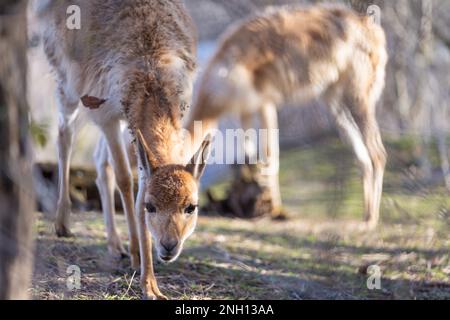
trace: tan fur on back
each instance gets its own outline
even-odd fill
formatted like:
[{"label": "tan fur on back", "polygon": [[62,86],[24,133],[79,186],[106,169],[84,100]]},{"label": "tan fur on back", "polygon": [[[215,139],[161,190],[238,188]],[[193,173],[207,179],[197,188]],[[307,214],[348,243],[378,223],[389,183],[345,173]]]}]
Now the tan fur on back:
[{"label": "tan fur on back", "polygon": [[245,112],[245,108],[252,112],[268,100],[278,105],[287,102],[303,101],[320,96],[336,82],[355,81],[360,86],[367,86],[367,93],[375,86],[383,87],[384,83],[375,80],[378,72],[382,72],[384,77],[384,69],[387,59],[385,47],[385,38],[383,30],[366,16],[359,16],[344,6],[334,5],[323,5],[312,7],[297,7],[271,8],[230,28],[223,37],[216,54],[211,61],[203,79],[209,80],[202,81],[196,106],[192,119],[212,117],[223,111],[224,104]]}]

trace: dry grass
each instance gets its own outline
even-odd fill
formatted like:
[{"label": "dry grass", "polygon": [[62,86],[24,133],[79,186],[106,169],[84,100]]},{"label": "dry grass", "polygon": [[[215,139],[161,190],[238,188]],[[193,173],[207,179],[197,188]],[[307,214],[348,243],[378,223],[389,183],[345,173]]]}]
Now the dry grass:
[{"label": "dry grass", "polygon": [[[358,227],[362,208],[359,180],[350,152],[337,144],[327,144],[310,149],[294,150],[283,153],[282,192],[292,219],[282,222],[275,222],[265,219],[254,221],[233,220],[217,217],[202,217],[195,233],[187,243],[184,252],[178,261],[171,265],[156,264],[156,271],[162,291],[173,299],[450,299],[450,238],[448,233],[450,222],[450,200],[446,193],[439,188],[412,183],[410,176],[395,168],[396,162],[392,162],[386,181],[386,191],[383,202],[382,223],[374,232],[361,231]],[[129,268],[128,261],[111,261],[107,253],[101,214],[89,212],[73,214],[75,239],[62,240],[55,237],[49,220],[40,215],[37,227],[38,233],[37,258],[32,293],[37,299],[137,299],[141,297],[138,283],[139,275]],[[67,275],[66,270],[68,265],[78,265],[82,272],[80,290],[70,292],[66,287]],[[381,266],[381,290],[367,290],[367,267],[373,264]],[[126,231],[123,216],[118,216],[119,226],[125,241]],[[336,160],[330,163],[330,157]]]}]

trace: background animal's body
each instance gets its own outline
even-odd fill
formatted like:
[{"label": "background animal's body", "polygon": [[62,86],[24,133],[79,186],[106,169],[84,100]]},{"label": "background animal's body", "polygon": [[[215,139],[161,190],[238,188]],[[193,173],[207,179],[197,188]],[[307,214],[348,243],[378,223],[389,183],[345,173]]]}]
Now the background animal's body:
[{"label": "background animal's body", "polygon": [[[375,116],[375,106],[384,86],[385,67],[387,62],[384,31],[368,17],[361,17],[344,6],[328,6],[275,8],[239,23],[226,32],[201,81],[200,88],[187,128],[194,133],[194,121],[203,121],[203,128],[207,131],[215,126],[219,118],[226,112],[234,111],[240,115],[244,128],[251,128],[252,114],[259,113],[263,129],[278,129],[276,107],[287,102],[300,103],[313,98],[323,97],[329,105],[339,128],[352,145],[363,170],[364,179],[366,219],[371,227],[377,224],[385,162],[385,154]],[[263,143],[268,166],[272,173],[268,178],[267,183],[271,190],[275,207],[282,207],[278,181],[278,140],[269,136]],[[199,142],[203,137],[195,137]]]},{"label": "background animal's body", "polygon": [[[114,0],[70,1],[52,1],[37,7],[43,34],[44,48],[48,59],[55,72],[58,84],[57,97],[60,115],[59,134],[59,199],[55,226],[58,236],[70,236],[69,225],[70,203],[68,189],[68,174],[75,122],[80,112],[80,98],[86,108],[82,108],[100,128],[105,138],[104,143],[108,147],[112,167],[107,165],[104,145],[97,154],[97,166],[99,170],[99,188],[104,197],[113,187],[114,172],[129,227],[131,260],[135,268],[139,262],[139,245],[141,266],[141,285],[146,296],[165,298],[159,291],[153,273],[150,236],[146,227],[143,203],[148,186],[149,176],[141,171],[136,211],[138,216],[139,244],[134,211],[134,199],[130,166],[120,130],[120,122],[125,119],[134,139],[138,138],[147,147],[138,159],[142,167],[148,161],[153,169],[182,163],[175,150],[181,147],[181,141],[177,139],[184,108],[190,103],[195,65],[196,45],[196,30],[181,1],[135,0],[118,1]],[[115,229],[113,208],[106,204],[104,212],[107,225],[109,250],[115,254],[123,254],[123,248]],[[70,30],[66,24],[68,6],[78,5],[81,15],[81,29]],[[194,177],[186,174],[187,183],[194,183]],[[181,237],[178,228],[171,233]],[[162,220],[173,219],[170,214]],[[162,245],[157,237],[157,247]],[[183,239],[177,249],[181,250]]]}]

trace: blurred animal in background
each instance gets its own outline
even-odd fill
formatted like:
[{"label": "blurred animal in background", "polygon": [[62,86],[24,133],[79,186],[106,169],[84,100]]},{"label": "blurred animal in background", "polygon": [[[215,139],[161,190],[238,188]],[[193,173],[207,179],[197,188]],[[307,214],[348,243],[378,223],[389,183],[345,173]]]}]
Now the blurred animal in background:
[{"label": "blurred animal in background", "polygon": [[[361,16],[344,6],[336,5],[320,5],[308,7],[290,6],[268,9],[263,13],[238,22],[226,31],[200,82],[199,89],[187,126],[190,133],[194,138],[194,147],[199,145],[205,135],[215,129],[220,118],[227,113],[237,113],[245,130],[252,128],[255,115],[259,116],[261,127],[269,132],[278,129],[277,116],[277,107],[287,102],[299,104],[317,98],[323,98],[334,118],[343,138],[351,144],[362,171],[363,178],[366,227],[373,228],[378,223],[386,156],[375,114],[376,105],[384,88],[385,68],[388,60],[384,30],[369,17]],[[269,133],[260,143],[263,150],[266,179],[263,185],[271,191],[272,205],[272,215],[276,216],[283,212],[278,178],[279,166],[279,140]],[[204,135],[194,135],[196,121],[201,121]],[[247,142],[245,147],[249,156],[257,149]]]},{"label": "blurred animal in background", "polygon": [[[200,160],[206,156],[209,144],[207,139],[187,165],[182,158],[183,139],[180,133],[182,119],[185,106],[190,104],[196,63],[196,30],[182,2],[178,0],[156,1],[74,0],[54,0],[37,7],[37,13],[42,29],[42,38],[46,55],[55,72],[58,88],[56,93],[60,117],[58,142],[59,158],[59,195],[55,227],[57,235],[61,237],[73,236],[69,228],[69,217],[71,209],[69,194],[69,179],[70,159],[75,131],[74,124],[80,113],[84,112],[102,131],[103,136],[96,153],[99,189],[102,196],[108,236],[108,249],[114,254],[123,255],[125,252],[115,229],[114,218],[110,195],[114,187],[113,175],[119,190],[129,229],[131,262],[133,267],[141,269],[141,285],[144,297],[154,299],[166,299],[160,291],[153,271],[152,252],[152,235],[160,259],[165,262],[175,261],[182,250],[184,242],[192,233],[197,222],[199,180],[203,172],[204,162]],[[135,146],[139,171],[139,186],[135,210],[133,187],[130,165],[121,131],[122,121],[129,129]],[[67,10],[68,6],[78,6],[81,14],[81,30],[73,30],[66,27]]]}]

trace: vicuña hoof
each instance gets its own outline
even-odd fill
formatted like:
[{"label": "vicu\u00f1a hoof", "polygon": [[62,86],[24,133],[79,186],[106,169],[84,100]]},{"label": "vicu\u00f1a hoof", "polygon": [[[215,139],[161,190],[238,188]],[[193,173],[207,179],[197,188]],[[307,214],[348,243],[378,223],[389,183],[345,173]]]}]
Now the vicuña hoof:
[{"label": "vicu\u00f1a hoof", "polygon": [[112,258],[116,259],[120,259],[122,260],[128,258],[128,255],[122,244],[118,238],[115,240],[111,241],[108,245],[108,251]]},{"label": "vicu\u00f1a hoof", "polygon": [[280,221],[284,221],[289,219],[289,216],[287,212],[282,208],[280,208],[272,211],[271,216],[272,220]]},{"label": "vicu\u00f1a hoof", "polygon": [[371,231],[375,229],[376,229],[377,225],[378,225],[378,221],[377,220],[369,219],[364,222],[366,230]]},{"label": "vicu\u00f1a hoof", "polygon": [[139,270],[140,266],[140,255],[137,253],[131,253],[130,251],[131,267],[131,268],[135,270]]},{"label": "vicu\u00f1a hoof", "polygon": [[61,238],[71,238],[75,237],[75,236],[66,225],[55,224],[55,231],[57,236]]},{"label": "vicu\u00f1a hoof", "polygon": [[147,293],[143,295],[143,300],[169,300],[168,297],[160,293]]}]

